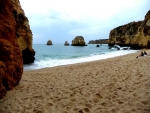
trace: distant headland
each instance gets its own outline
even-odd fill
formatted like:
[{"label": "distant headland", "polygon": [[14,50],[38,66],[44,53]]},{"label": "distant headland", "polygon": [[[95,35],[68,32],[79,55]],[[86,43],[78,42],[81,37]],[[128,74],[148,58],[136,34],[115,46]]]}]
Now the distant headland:
[{"label": "distant headland", "polygon": [[91,40],[87,43],[90,44],[108,44],[108,39],[101,39],[97,40]]}]

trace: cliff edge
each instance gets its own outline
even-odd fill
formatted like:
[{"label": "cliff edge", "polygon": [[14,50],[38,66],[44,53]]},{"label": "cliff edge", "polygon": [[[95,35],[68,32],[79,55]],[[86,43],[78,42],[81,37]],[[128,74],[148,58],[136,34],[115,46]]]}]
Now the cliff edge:
[{"label": "cliff edge", "polygon": [[32,47],[32,41],[33,37],[32,32],[30,29],[28,18],[26,17],[24,12],[20,4],[19,0],[10,0],[13,8],[13,12],[12,13],[16,22],[16,35],[15,33],[17,41],[17,42],[21,51],[22,51],[23,59],[24,64],[33,63],[35,59],[34,57],[35,53],[35,52]]},{"label": "cliff edge", "polygon": [[10,0],[0,0],[0,98],[2,98],[5,96],[6,92],[6,90],[10,90],[11,89],[18,84],[21,78],[23,71],[23,63],[22,54],[19,48],[16,38],[16,31],[17,31],[16,27],[17,25],[15,19],[13,15],[13,8],[12,4]]},{"label": "cliff edge", "polygon": [[35,57],[34,59],[35,52],[32,48],[32,32],[31,32],[28,20],[24,13],[23,9],[21,7],[19,0],[0,0],[0,98],[3,98],[5,95],[7,90],[13,89],[19,82],[22,76],[23,70],[23,64],[30,63],[34,62]]},{"label": "cliff edge", "polygon": [[144,20],[142,21],[128,23],[128,24],[117,27],[110,31],[108,44],[109,46],[113,46],[113,45],[117,44],[121,46],[129,46],[133,49],[142,49],[144,48],[149,49],[150,47],[150,10],[149,10],[146,15]]}]

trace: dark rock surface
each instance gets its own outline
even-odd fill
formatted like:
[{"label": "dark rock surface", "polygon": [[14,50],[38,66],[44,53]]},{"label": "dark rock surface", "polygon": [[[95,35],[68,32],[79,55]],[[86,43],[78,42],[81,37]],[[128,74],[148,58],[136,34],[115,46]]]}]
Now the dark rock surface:
[{"label": "dark rock surface", "polygon": [[35,51],[34,50],[32,51],[28,49],[26,49],[22,51],[23,59],[23,63],[26,64],[33,63],[35,59],[34,54],[35,56]]}]

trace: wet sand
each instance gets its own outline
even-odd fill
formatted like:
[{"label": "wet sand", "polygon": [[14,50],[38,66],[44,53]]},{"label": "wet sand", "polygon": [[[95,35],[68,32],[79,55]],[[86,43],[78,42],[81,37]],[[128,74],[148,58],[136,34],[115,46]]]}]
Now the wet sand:
[{"label": "wet sand", "polygon": [[[24,71],[22,78],[18,86],[17,86],[12,90],[7,92],[7,94],[4,98],[0,100],[0,113],[150,113],[150,56],[140,57],[137,58],[135,57],[141,53],[139,52],[131,54],[97,61],[75,64],[63,66],[56,66],[58,67],[40,69],[38,70]],[[150,51],[146,52],[150,53]]]}]

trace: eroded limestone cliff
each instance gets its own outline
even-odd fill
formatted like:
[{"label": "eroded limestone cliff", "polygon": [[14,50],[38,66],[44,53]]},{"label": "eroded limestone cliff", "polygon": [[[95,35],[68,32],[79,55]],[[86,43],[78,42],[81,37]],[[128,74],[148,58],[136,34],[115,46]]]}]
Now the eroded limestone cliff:
[{"label": "eroded limestone cliff", "polygon": [[0,98],[3,98],[5,95],[7,90],[11,89],[18,84],[21,78],[23,70],[23,63],[22,56],[21,52],[17,43],[16,36],[16,31],[17,31],[16,27],[17,25],[15,19],[13,15],[13,8],[12,4],[10,0],[0,0]]},{"label": "eroded limestone cliff", "polygon": [[109,42],[108,42],[110,46],[117,44],[121,46],[131,46],[132,49],[139,49],[146,48],[150,48],[150,11],[148,11],[146,15],[144,20],[143,21],[133,22],[130,23],[122,26],[117,27],[110,31],[109,38]]},{"label": "eroded limestone cliff", "polygon": [[5,95],[7,90],[13,89],[13,87],[17,85],[19,82],[22,76],[23,70],[23,63],[30,63],[34,62],[34,58],[35,52],[32,48],[32,32],[31,32],[28,20],[24,13],[23,9],[21,8],[19,0],[0,0],[0,98],[3,98]]},{"label": "eroded limestone cliff", "polygon": [[26,17],[24,11],[21,6],[19,0],[10,0],[13,7],[13,12],[12,12],[16,22],[16,36],[17,42],[21,51],[22,51],[23,56],[23,60],[24,64],[33,63],[35,59],[34,57],[35,53],[35,52],[32,47],[32,31],[30,29],[28,18]]}]

